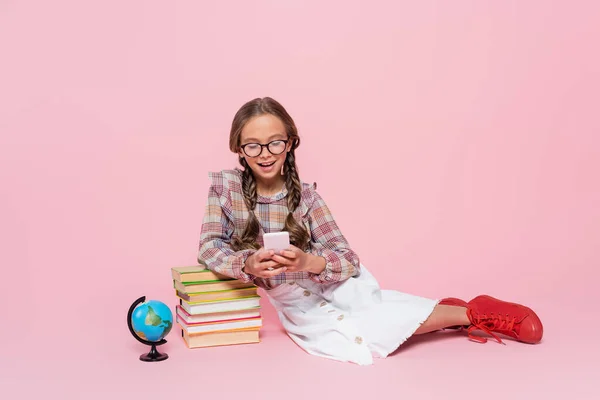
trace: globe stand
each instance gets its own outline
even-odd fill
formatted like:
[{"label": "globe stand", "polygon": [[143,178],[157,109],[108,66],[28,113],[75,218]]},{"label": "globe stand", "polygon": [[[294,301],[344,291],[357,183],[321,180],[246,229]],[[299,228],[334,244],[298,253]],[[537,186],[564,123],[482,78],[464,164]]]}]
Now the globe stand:
[{"label": "globe stand", "polygon": [[151,346],[151,350],[147,353],[141,355],[139,358],[141,361],[150,362],[154,362],[166,360],[168,358],[168,354],[158,352],[156,346],[161,345],[167,343],[167,342],[164,338],[157,342],[153,342],[140,338],[135,332],[131,320],[133,312],[137,306],[141,303],[145,301],[146,297],[142,296],[135,301],[130,307],[128,313],[127,319],[128,327],[130,332],[137,340],[146,345]]},{"label": "globe stand", "polygon": [[141,361],[149,362],[160,361],[166,360],[168,358],[168,354],[164,353],[161,353],[157,351],[156,344],[152,344],[150,352],[141,355],[140,358]]}]

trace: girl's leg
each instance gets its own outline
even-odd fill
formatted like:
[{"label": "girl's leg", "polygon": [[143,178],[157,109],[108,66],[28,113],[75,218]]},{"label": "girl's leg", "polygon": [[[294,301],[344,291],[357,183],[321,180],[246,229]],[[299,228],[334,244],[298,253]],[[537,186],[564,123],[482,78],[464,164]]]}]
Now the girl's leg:
[{"label": "girl's leg", "polygon": [[454,326],[467,326],[471,323],[466,313],[467,307],[438,304],[425,322],[416,330],[415,334],[422,334],[440,330],[441,329]]},{"label": "girl's leg", "polygon": [[488,340],[478,336],[471,335],[471,330],[480,330],[493,336],[498,342],[503,343],[497,334],[505,335],[522,342],[533,344],[541,342],[543,334],[543,326],[539,317],[533,310],[526,306],[497,299],[487,295],[480,295],[468,302],[455,298],[446,298],[441,300],[427,319],[417,330],[414,334],[422,334],[446,328],[464,327],[468,329],[470,339],[484,343]]}]

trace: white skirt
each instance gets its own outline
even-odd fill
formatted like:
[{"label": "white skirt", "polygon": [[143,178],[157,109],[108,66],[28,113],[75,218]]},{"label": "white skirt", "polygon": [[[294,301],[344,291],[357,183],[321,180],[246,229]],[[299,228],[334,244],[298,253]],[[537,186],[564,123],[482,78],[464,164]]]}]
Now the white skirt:
[{"label": "white skirt", "polygon": [[355,363],[361,365],[371,365],[374,357],[385,358],[407,340],[429,316],[439,301],[392,290],[381,290],[377,281],[361,263],[361,272],[359,276],[334,284],[321,284],[311,281],[283,284],[264,292],[275,309],[284,328],[291,339],[309,354],[339,361]]}]

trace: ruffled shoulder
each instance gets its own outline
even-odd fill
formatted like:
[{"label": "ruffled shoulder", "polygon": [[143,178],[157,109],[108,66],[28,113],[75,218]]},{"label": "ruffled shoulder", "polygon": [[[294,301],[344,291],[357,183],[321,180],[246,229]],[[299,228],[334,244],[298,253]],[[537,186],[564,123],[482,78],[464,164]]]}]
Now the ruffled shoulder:
[{"label": "ruffled shoulder", "polygon": [[242,213],[244,216],[247,212],[244,202],[242,188],[241,170],[235,169],[228,170],[230,169],[213,172],[208,173],[211,185],[211,188],[218,197],[222,209],[225,215],[231,220],[235,219],[236,214]]},{"label": "ruffled shoulder", "polygon": [[315,181],[311,184],[305,183],[303,181],[302,186],[302,198],[311,205],[314,201],[317,187],[317,183]]},{"label": "ruffled shoulder", "polygon": [[297,220],[304,219],[306,218],[315,201],[316,197],[316,191],[317,185],[316,181],[311,184],[305,183],[303,181],[302,185],[301,200],[300,204],[295,211],[294,214]]},{"label": "ruffled shoulder", "polygon": [[237,169],[232,169],[230,170],[224,170],[213,172],[209,172],[208,174],[211,184],[214,188],[216,192],[220,195],[230,190],[235,190],[241,194],[241,181],[242,183],[241,175],[241,171]]}]

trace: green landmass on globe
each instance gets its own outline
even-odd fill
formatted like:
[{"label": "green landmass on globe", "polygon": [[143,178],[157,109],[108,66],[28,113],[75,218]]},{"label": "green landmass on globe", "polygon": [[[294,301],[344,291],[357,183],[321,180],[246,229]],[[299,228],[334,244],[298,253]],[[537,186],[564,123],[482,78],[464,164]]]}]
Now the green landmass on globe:
[{"label": "green landmass on globe", "polygon": [[[152,342],[161,340],[163,338],[169,333],[172,328],[172,315],[167,306],[162,303],[155,301],[150,301],[141,304],[137,307],[132,318],[133,326],[135,334],[139,336],[142,340],[147,340]],[[158,306],[158,310],[154,308]]]}]

